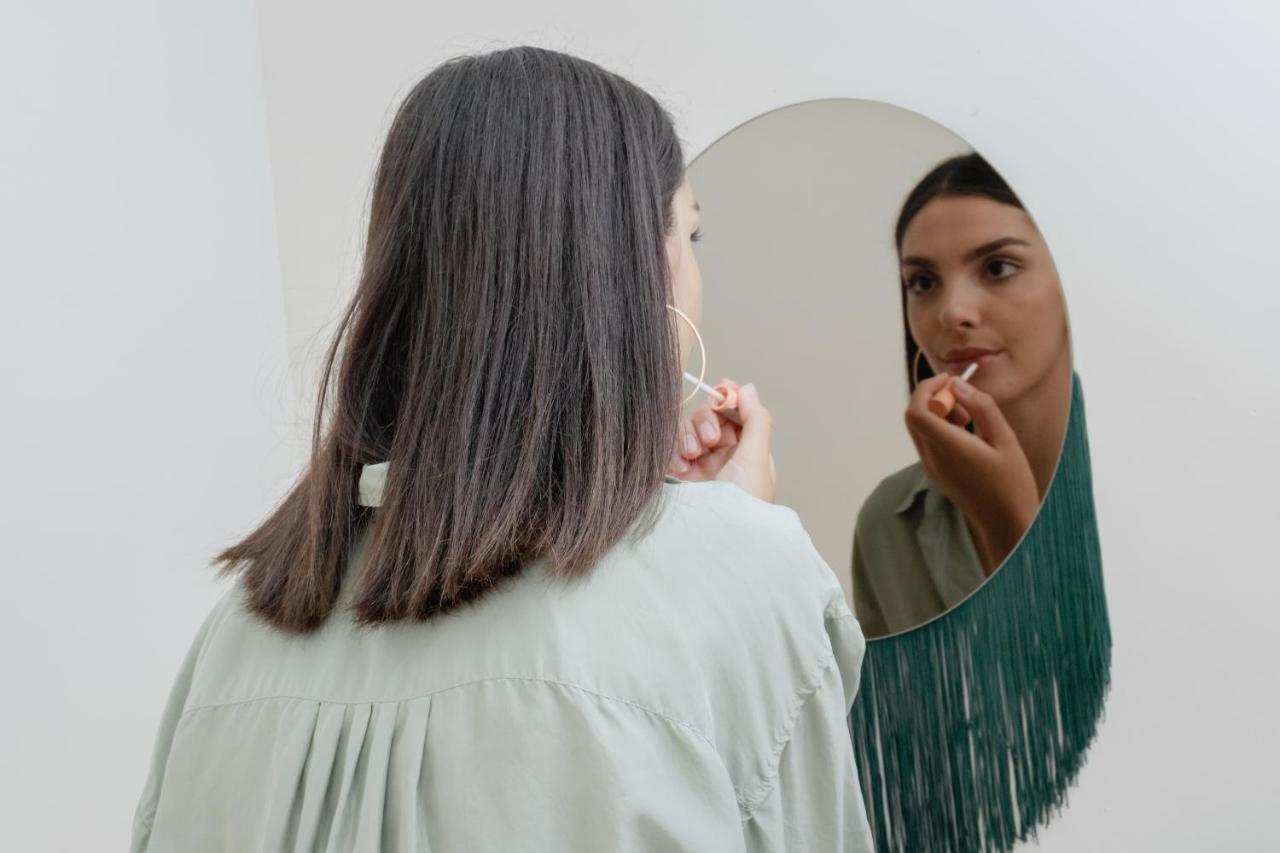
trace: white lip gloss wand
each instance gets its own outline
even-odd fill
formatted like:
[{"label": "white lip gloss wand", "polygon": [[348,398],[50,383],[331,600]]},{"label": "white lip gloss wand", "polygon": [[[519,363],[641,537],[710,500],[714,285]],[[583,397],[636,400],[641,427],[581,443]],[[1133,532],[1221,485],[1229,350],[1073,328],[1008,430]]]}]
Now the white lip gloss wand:
[{"label": "white lip gloss wand", "polygon": [[[952,387],[956,377],[952,377],[943,386],[931,396],[927,404],[929,411],[938,416],[944,418],[948,416],[954,407],[956,401]],[[974,360],[958,378],[965,381],[969,380],[978,368],[978,362]]]},{"label": "white lip gloss wand", "polygon": [[710,408],[740,426],[742,422],[741,416],[737,408],[738,392],[739,385],[728,380],[714,387],[707,385],[686,371],[683,374],[684,378],[705,392],[713,400]]}]

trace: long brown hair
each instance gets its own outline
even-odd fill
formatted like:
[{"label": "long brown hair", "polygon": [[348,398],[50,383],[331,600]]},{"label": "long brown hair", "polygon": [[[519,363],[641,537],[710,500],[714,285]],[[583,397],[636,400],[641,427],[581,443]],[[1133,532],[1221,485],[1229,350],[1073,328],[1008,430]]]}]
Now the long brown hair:
[{"label": "long brown hair", "polygon": [[[309,463],[289,493],[257,529],[216,556],[222,574],[240,573],[251,609],[279,628],[304,632],[320,625],[335,607],[347,553],[359,524],[370,522],[370,539],[354,596],[355,618],[364,625],[431,616],[475,600],[537,556],[561,577],[581,576],[628,533],[652,525],[678,422],[681,389],[664,238],[672,225],[671,202],[684,174],[683,153],[668,112],[644,90],[592,63],[550,50],[520,47],[448,60],[416,84],[396,111],[376,168],[362,273],[327,354],[318,395]],[[357,484],[362,464],[389,461],[383,503],[376,509],[357,504]]]}]

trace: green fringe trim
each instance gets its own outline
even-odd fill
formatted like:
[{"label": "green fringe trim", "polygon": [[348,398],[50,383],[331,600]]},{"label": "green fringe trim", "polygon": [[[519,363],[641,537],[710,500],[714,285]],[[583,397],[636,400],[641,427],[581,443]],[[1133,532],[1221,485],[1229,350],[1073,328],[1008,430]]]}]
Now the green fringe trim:
[{"label": "green fringe trim", "polygon": [[1006,563],[969,598],[938,618],[908,632],[868,641],[860,689],[848,720],[866,805],[877,852],[908,851],[912,853],[1003,851],[1030,837],[1063,807],[1101,718],[1110,683],[1111,636],[1103,582],[1092,486],[1083,397],[1078,374],[1073,374],[1072,401],[1062,457],[1036,520]]}]

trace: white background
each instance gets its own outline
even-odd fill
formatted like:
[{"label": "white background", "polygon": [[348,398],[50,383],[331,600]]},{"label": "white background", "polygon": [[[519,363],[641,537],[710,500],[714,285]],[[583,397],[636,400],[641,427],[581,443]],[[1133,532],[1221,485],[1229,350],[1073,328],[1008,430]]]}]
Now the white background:
[{"label": "white background", "polygon": [[1272,850],[1280,843],[1275,605],[1279,389],[1272,362],[1280,303],[1277,277],[1280,15],[1272,4],[1162,2],[766,3],[653,1],[623,10],[596,2],[431,4],[118,0],[114,3],[28,4],[0,25],[0,231],[4,292],[2,323],[5,572],[0,837],[14,851],[124,848],[164,696],[196,625],[220,590],[204,568],[214,549],[235,540],[284,493],[305,450],[309,374],[351,278],[367,179],[390,108],[414,80],[446,55],[525,42],[574,51],[631,77],[674,108],[691,156],[741,121],[778,106],[825,96],[879,99],[934,119],[986,154],[1035,213],[1067,287],[1077,366],[1084,381],[1115,652],[1109,713],[1066,812],[1042,833],[1040,848],[1058,851]]}]

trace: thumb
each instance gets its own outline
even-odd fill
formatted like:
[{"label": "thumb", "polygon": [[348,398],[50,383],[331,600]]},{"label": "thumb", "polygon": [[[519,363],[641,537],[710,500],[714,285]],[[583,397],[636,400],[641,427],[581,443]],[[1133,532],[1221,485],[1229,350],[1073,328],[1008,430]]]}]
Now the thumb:
[{"label": "thumb", "polygon": [[997,448],[1018,443],[1016,435],[992,397],[966,381],[957,378],[951,387],[957,398],[973,419],[976,433],[989,444]]},{"label": "thumb", "polygon": [[763,467],[769,462],[773,427],[773,415],[762,403],[757,389],[752,383],[740,387],[737,407],[743,423],[738,437],[737,448],[733,457],[741,464],[757,464]]}]

